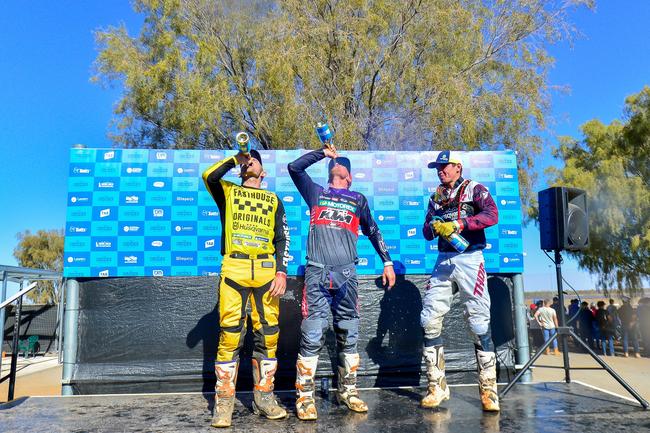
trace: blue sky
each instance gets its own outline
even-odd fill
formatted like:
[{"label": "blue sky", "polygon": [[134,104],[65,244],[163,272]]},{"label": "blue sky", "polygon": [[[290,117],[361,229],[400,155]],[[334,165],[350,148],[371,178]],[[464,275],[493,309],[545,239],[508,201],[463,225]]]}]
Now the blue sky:
[{"label": "blue sky", "polygon": [[[17,265],[11,253],[16,244],[16,233],[25,230],[61,228],[65,225],[65,214],[68,150],[74,143],[82,143],[90,147],[111,147],[106,135],[114,106],[119,97],[119,88],[104,88],[90,82],[93,62],[97,55],[93,33],[96,29],[124,23],[132,35],[138,33],[142,20],[125,0],[106,2],[59,1],[55,2],[4,2],[0,22],[0,96],[0,146],[1,152],[0,179],[3,183],[0,193],[0,264]],[[578,126],[593,117],[608,122],[621,117],[625,96],[638,92],[650,79],[650,34],[646,31],[650,18],[650,1],[600,1],[594,13],[583,8],[571,14],[571,19],[583,35],[575,40],[572,46],[565,42],[548,48],[557,61],[550,74],[550,84],[571,87],[569,94],[554,93],[552,102],[553,134],[549,136],[552,143],[555,135],[579,136]],[[539,234],[532,225],[524,231],[524,246],[527,254],[525,280],[526,290],[553,289],[554,273],[549,261],[539,250]],[[574,262],[568,260],[564,268],[565,277],[577,288],[593,288],[590,275],[578,270]],[[540,160],[539,170],[553,163],[548,150]],[[547,187],[542,179],[538,189]]]}]

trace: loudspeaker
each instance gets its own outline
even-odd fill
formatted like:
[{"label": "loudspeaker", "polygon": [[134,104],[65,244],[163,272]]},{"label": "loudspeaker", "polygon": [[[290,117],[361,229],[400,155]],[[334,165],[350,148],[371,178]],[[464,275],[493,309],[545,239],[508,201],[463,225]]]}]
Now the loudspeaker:
[{"label": "loudspeaker", "polygon": [[577,251],[586,249],[589,243],[589,230],[586,192],[580,189],[565,187],[553,187],[538,192],[541,250],[562,250]]}]

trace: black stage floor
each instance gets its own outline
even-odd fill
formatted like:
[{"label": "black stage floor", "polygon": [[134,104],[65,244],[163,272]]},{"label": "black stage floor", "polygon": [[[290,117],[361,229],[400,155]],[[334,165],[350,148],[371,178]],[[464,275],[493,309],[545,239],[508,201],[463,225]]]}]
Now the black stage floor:
[{"label": "black stage floor", "polygon": [[[422,409],[417,405],[423,389],[397,389],[365,390],[361,392],[369,407],[369,414],[354,414],[336,404],[333,392],[325,399],[319,395],[319,420],[315,422],[300,422],[295,416],[292,410],[287,420],[269,421],[252,414],[250,393],[238,394],[233,427],[223,432],[315,432],[397,432],[401,433],[418,432],[553,432],[616,432],[650,432],[650,411],[645,411],[636,403],[575,383],[543,383],[528,385],[516,385],[502,402],[502,412],[495,414],[481,412],[475,386],[452,386],[452,398],[437,410]],[[213,395],[189,394],[157,394],[153,395],[124,395],[57,397],[30,397],[0,405],[0,432],[175,432],[218,431],[209,426],[213,402]],[[294,398],[291,393],[281,393],[281,399],[287,408],[293,408]]]}]

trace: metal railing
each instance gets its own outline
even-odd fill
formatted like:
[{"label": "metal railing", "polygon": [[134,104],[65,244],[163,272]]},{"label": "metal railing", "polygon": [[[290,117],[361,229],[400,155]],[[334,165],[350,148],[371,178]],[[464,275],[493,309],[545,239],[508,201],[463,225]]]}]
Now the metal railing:
[{"label": "metal railing", "polygon": [[[15,321],[14,325],[12,346],[11,365],[9,374],[7,376],[0,378],[0,383],[5,381],[8,377],[9,381],[8,394],[8,401],[13,400],[14,396],[16,377],[18,353],[18,346],[20,330],[22,303],[23,296],[31,291],[37,286],[37,282],[33,282],[28,286],[6,300],[0,304],[0,310],[2,310],[17,300],[17,304],[15,312]],[[1,366],[1,357],[0,359],[0,368]]]},{"label": "metal railing", "polygon": [[[12,367],[9,375],[0,379],[1,383],[9,378],[9,400],[13,399],[14,395],[17,364],[18,346],[18,342],[20,338],[22,303],[24,295],[35,288],[38,281],[52,281],[56,283],[61,287],[61,273],[52,270],[0,265],[0,279],[2,284],[0,294],[0,327],[2,330],[2,337],[0,343],[4,345],[5,318],[5,314],[9,305],[17,301],[17,307],[15,312],[16,318],[13,328],[12,351]],[[57,309],[56,338],[57,337],[56,351],[60,353],[61,343],[61,334],[60,330],[63,314],[61,302],[58,302]],[[14,295],[6,299],[7,289],[7,282],[18,283],[22,289]],[[0,369],[2,365],[2,359],[0,356]],[[28,282],[32,283],[25,287]]]}]

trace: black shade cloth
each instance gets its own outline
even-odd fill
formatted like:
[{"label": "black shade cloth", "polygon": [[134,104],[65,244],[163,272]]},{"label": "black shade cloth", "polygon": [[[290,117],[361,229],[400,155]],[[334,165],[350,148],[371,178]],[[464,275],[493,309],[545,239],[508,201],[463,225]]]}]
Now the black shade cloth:
[{"label": "black shade cloth", "polygon": [[[76,393],[87,393],[212,391],[215,387],[214,362],[218,339],[217,277],[142,277],[128,278],[80,279],[78,351],[72,381]],[[380,287],[380,277],[359,276],[359,298],[361,314],[359,344],[361,359],[358,382],[362,386],[386,386],[417,385],[424,382],[422,355],[422,333],[419,317],[428,276],[399,276],[396,286],[389,292]],[[276,377],[276,389],[293,389],[295,378],[295,365],[300,337],[302,286],[302,277],[289,277],[287,290],[280,304],[280,334],[278,350],[279,367]],[[473,343],[463,317],[463,309],[457,296],[444,322],[446,365],[449,382],[476,382],[476,363]],[[488,286],[492,298],[493,340],[499,344],[498,357],[502,371],[514,368],[513,344],[505,344],[513,338],[513,328],[510,278],[503,276],[490,276]],[[326,332],[326,344],[320,354],[317,378],[333,377],[336,361],[334,333],[331,329]],[[238,389],[252,388],[251,357],[253,343],[250,321],[249,328],[241,358]]]}]

